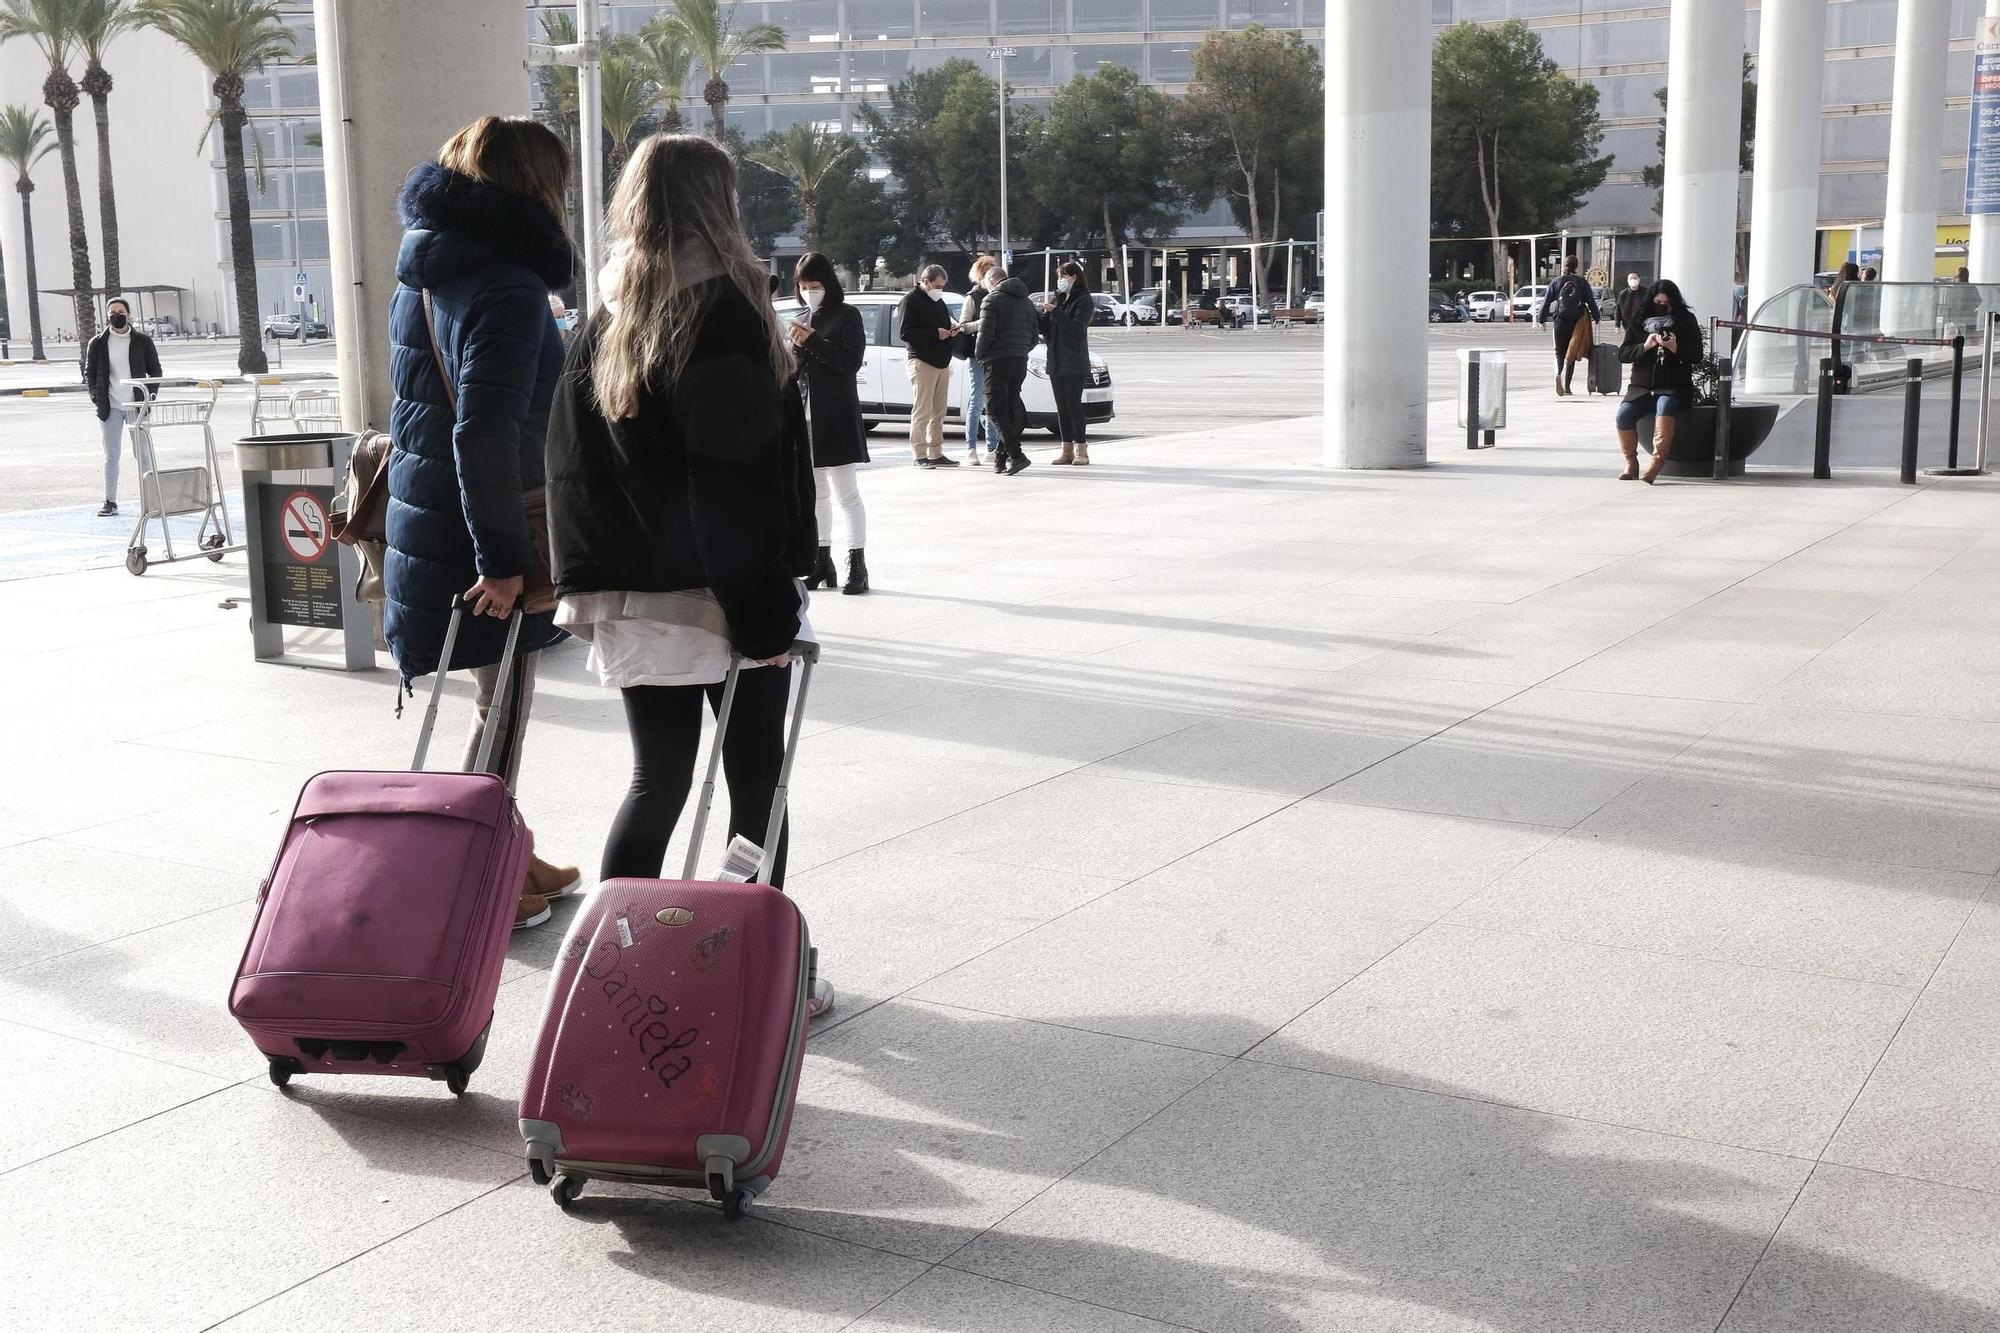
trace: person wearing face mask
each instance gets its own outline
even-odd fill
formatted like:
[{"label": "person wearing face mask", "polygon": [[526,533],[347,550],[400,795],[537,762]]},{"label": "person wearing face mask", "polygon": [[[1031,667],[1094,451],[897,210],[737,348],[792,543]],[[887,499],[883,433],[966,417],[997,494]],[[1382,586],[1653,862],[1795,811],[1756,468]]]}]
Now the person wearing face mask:
[{"label": "person wearing face mask", "polygon": [[954,340],[961,331],[944,300],[947,272],[940,266],[933,264],[923,268],[916,287],[904,297],[899,308],[899,335],[907,350],[906,366],[912,389],[911,441],[917,467],[958,466],[958,460],[943,453],[943,423],[947,410]]},{"label": "person wearing face mask", "polygon": [[[863,595],[870,590],[865,560],[866,514],[858,484],[858,466],[869,461],[856,381],[865,361],[867,341],[861,315],[844,301],[844,289],[830,259],[816,252],[804,255],[795,266],[795,286],[804,311],[791,322],[788,335],[797,353],[809,417],[819,551],[805,585],[810,590],[840,586],[843,595]],[[842,584],[832,556],[833,503],[837,497],[844,518],[849,554],[848,579]]]},{"label": "person wearing face mask", "polygon": [[985,417],[985,389],[983,364],[976,354],[976,339],[981,311],[987,292],[986,276],[999,265],[994,255],[982,254],[975,258],[970,269],[971,289],[964,302],[960,318],[961,332],[954,345],[955,355],[968,360],[968,380],[964,419],[967,461],[975,467],[981,463],[979,444],[984,437],[990,451],[994,448],[992,431]]},{"label": "person wearing face mask", "polygon": [[133,382],[163,375],[156,347],[149,336],[132,328],[128,303],[121,298],[109,301],[106,327],[91,340],[85,355],[86,384],[100,424],[104,458],[105,491],[98,517],[117,516],[117,486],[124,429],[133,416],[130,405],[153,396],[154,387]]},{"label": "person wearing face mask", "polygon": [[[1677,417],[1693,404],[1695,396],[1692,369],[1702,356],[1701,326],[1674,282],[1662,278],[1649,289],[1643,317],[1629,321],[1620,350],[1620,360],[1631,366],[1630,381],[1614,421],[1624,463],[1619,479],[1654,483],[1671,452]],[[1642,474],[1638,467],[1637,421],[1649,414],[1655,421],[1652,457]]]},{"label": "person wearing face mask", "polygon": [[1090,462],[1082,398],[1091,374],[1088,346],[1089,328],[1096,309],[1081,265],[1068,260],[1059,267],[1056,300],[1043,305],[1040,320],[1042,335],[1048,345],[1047,370],[1055,398],[1062,446],[1060,455],[1053,462],[1058,465],[1086,465]]},{"label": "person wearing face mask", "polygon": [[1615,309],[1615,321],[1622,334],[1635,320],[1642,319],[1645,302],[1645,291],[1638,272],[1627,274],[1626,288],[1619,294]]},{"label": "person wearing face mask", "polygon": [[975,347],[975,356],[982,365],[988,416],[994,432],[993,465],[996,474],[1014,476],[1031,465],[1020,443],[1026,419],[1020,393],[1027,374],[1028,358],[1038,339],[1038,316],[1024,281],[1012,277],[997,263],[984,274],[985,290]]}]

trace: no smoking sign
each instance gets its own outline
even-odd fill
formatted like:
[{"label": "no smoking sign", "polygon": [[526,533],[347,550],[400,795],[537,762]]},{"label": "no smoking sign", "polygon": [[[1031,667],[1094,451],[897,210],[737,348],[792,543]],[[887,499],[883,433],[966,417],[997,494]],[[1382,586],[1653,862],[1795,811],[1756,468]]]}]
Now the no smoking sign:
[{"label": "no smoking sign", "polygon": [[329,526],[326,511],[318,497],[307,491],[297,491],[286,497],[281,524],[281,535],[284,546],[293,560],[302,563],[317,563],[326,553],[329,546]]},{"label": "no smoking sign", "polygon": [[268,623],[320,629],[342,628],[344,617],[340,586],[342,562],[332,540],[329,518],[333,492],[330,486],[261,484],[257,489],[258,539],[256,548],[262,575],[262,615]]}]

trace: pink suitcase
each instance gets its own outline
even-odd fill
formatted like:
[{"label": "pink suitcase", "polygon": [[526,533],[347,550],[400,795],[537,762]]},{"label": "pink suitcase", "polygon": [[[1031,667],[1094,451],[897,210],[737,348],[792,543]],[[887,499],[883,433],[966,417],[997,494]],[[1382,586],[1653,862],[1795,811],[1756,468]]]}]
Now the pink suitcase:
[{"label": "pink suitcase", "polygon": [[[268,1059],[270,1079],[281,1088],[302,1073],[381,1074],[436,1078],[460,1094],[483,1057],[500,974],[533,842],[502,779],[487,773],[421,772],[446,674],[439,668],[410,772],[323,772],[306,783],[260,896],[257,916],[231,991],[230,1010]],[[497,695],[504,696],[522,622],[518,613],[510,627]],[[455,605],[440,662],[449,663],[463,608]],[[482,740],[477,766],[487,763],[500,710],[494,709]]]},{"label": "pink suitcase", "polygon": [[[694,880],[740,665],[731,665],[682,880],[608,880],[574,919],[554,970],[546,1010],[521,1102],[520,1123],[531,1173],[566,1208],[590,1178],[706,1189],[732,1221],[770,1185],[782,1162],[802,1065],[815,963],[806,924],[791,899],[767,884],[769,856],[751,884]],[[763,846],[776,848],[817,648],[803,643],[794,650],[801,666],[786,752]]]}]

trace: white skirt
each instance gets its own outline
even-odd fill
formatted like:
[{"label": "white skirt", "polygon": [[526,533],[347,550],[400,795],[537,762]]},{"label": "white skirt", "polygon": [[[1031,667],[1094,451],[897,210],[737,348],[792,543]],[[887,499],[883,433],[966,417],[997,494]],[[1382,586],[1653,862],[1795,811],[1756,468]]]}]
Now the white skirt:
[{"label": "white skirt", "polygon": [[[563,598],[556,612],[556,624],[590,645],[588,664],[605,687],[707,685],[725,681],[732,656],[726,617],[710,589],[677,592],[601,592]],[[794,580],[800,599],[800,641],[816,641],[806,613],[809,601],[802,584]]]}]

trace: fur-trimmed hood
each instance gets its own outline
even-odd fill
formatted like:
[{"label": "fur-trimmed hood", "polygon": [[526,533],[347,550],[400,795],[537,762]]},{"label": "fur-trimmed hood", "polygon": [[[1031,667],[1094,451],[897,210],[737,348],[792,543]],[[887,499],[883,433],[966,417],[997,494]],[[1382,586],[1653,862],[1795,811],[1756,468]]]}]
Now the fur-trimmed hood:
[{"label": "fur-trimmed hood", "polygon": [[430,161],[414,170],[405,182],[398,200],[400,219],[407,230],[397,263],[398,280],[414,288],[435,287],[471,266],[508,262],[529,270],[552,291],[570,286],[575,260],[571,241],[554,217],[537,202],[479,182]]}]

